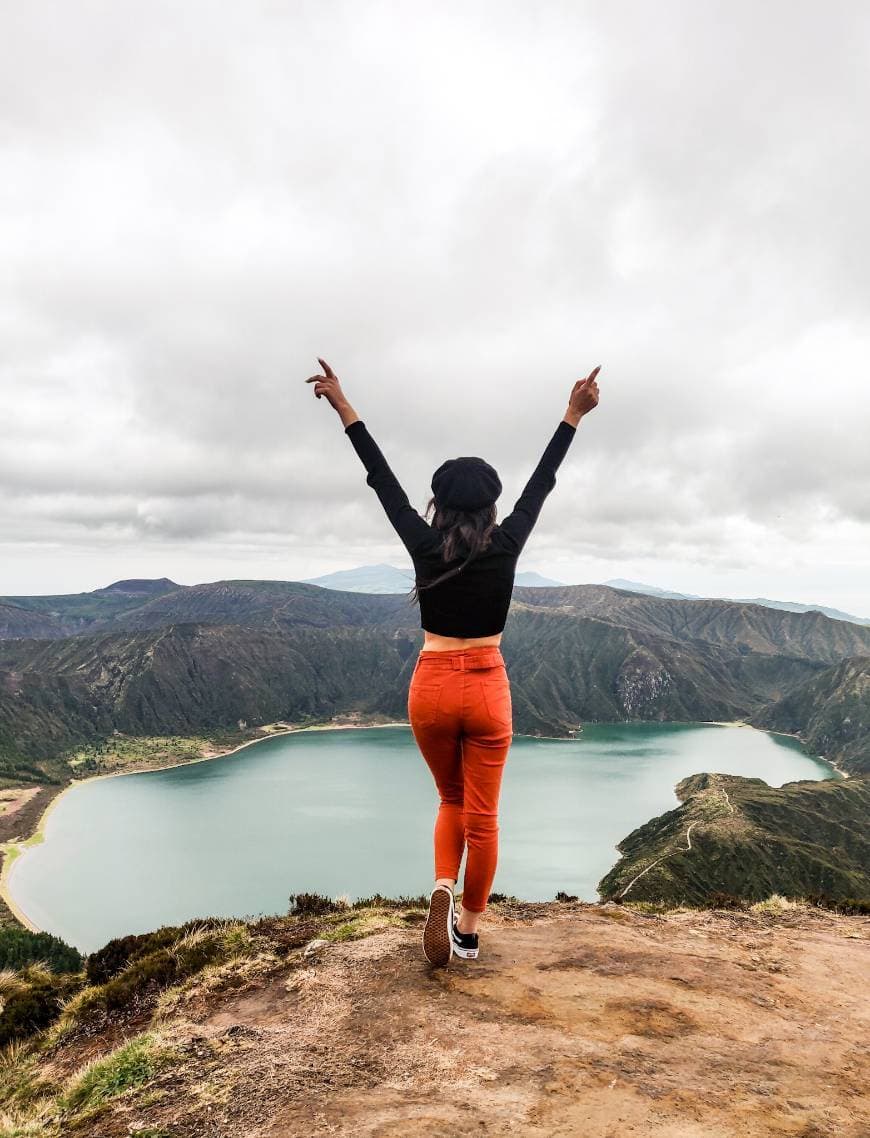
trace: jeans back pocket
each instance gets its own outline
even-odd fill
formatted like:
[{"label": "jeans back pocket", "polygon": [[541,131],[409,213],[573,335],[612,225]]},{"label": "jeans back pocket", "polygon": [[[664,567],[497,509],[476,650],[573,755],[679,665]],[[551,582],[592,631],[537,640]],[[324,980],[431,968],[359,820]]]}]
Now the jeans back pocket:
[{"label": "jeans back pocket", "polygon": [[499,726],[512,728],[513,722],[511,689],[509,679],[503,667],[494,668],[492,674],[486,673],[481,677],[481,688],[484,702],[490,719]]},{"label": "jeans back pocket", "polygon": [[427,678],[420,678],[416,672],[410,684],[408,698],[408,718],[413,727],[431,727],[437,722],[444,684],[444,679],[434,680]]}]

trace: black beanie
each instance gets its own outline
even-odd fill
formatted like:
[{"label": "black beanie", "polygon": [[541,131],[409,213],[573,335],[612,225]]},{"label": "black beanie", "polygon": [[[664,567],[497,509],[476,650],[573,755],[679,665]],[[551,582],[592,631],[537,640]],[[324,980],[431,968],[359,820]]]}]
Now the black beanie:
[{"label": "black beanie", "polygon": [[478,510],[494,503],[502,491],[502,485],[496,470],[481,458],[468,456],[447,460],[437,469],[432,478],[431,486],[437,505],[468,512]]}]

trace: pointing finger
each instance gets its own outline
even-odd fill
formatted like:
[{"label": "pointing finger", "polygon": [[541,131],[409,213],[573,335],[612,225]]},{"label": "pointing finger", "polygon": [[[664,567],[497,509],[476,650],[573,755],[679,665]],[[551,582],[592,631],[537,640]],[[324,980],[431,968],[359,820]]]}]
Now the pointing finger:
[{"label": "pointing finger", "polygon": [[325,375],[329,378],[336,378],[332,369],[322,358],[318,357],[318,360],[324,370]]}]

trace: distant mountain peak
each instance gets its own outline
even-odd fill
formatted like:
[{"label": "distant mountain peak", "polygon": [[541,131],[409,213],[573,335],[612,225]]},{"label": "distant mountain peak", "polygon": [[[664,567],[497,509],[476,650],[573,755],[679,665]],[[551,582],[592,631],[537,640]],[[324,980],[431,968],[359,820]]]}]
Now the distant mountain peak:
[{"label": "distant mountain peak", "polygon": [[609,587],[665,599],[696,600],[723,600],[729,603],[746,605],[751,604],[769,608],[798,613],[817,612],[828,618],[863,625],[870,625],[870,618],[856,616],[828,606],[798,602],[782,601],[762,597],[742,598],[711,597],[665,590],[658,587],[625,579],[618,578],[607,580],[601,584]]},{"label": "distant mountain peak", "polygon": [[[302,582],[336,590],[373,594],[406,594],[414,582],[413,565],[401,568],[385,563],[358,566],[351,569],[338,571],[307,579]],[[543,576],[533,571],[525,571],[516,574],[515,585],[529,587],[560,587],[563,583]]]},{"label": "distant mountain peak", "polygon": [[120,580],[100,589],[94,590],[96,594],[107,595],[146,596],[158,595],[181,587],[170,579],[164,577],[157,579],[130,579]]}]

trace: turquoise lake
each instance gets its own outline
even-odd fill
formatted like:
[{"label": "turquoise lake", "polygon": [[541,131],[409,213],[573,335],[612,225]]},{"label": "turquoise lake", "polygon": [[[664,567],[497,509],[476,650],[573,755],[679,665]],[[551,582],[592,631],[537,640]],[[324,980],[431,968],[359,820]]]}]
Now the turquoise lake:
[{"label": "turquoise lake", "polygon": [[[8,886],[17,904],[38,925],[87,952],[112,938],[206,915],[241,916],[287,912],[289,893],[311,891],[353,899],[379,892],[388,896],[427,894],[432,880],[432,832],[437,801],[434,785],[407,726],[301,732],[265,740],[226,757],[175,768],[83,783],[66,793],[46,820],[45,842],[28,849],[12,866]],[[560,889],[596,901],[596,885],[618,858],[615,844],[644,821],[678,805],[672,787],[685,776],[702,771],[760,777],[774,787],[790,781],[836,777],[833,770],[792,738],[741,727],[658,723],[587,725],[576,740],[542,740],[515,735],[505,771],[501,801],[499,866],[493,890],[531,900],[551,900]]]}]

